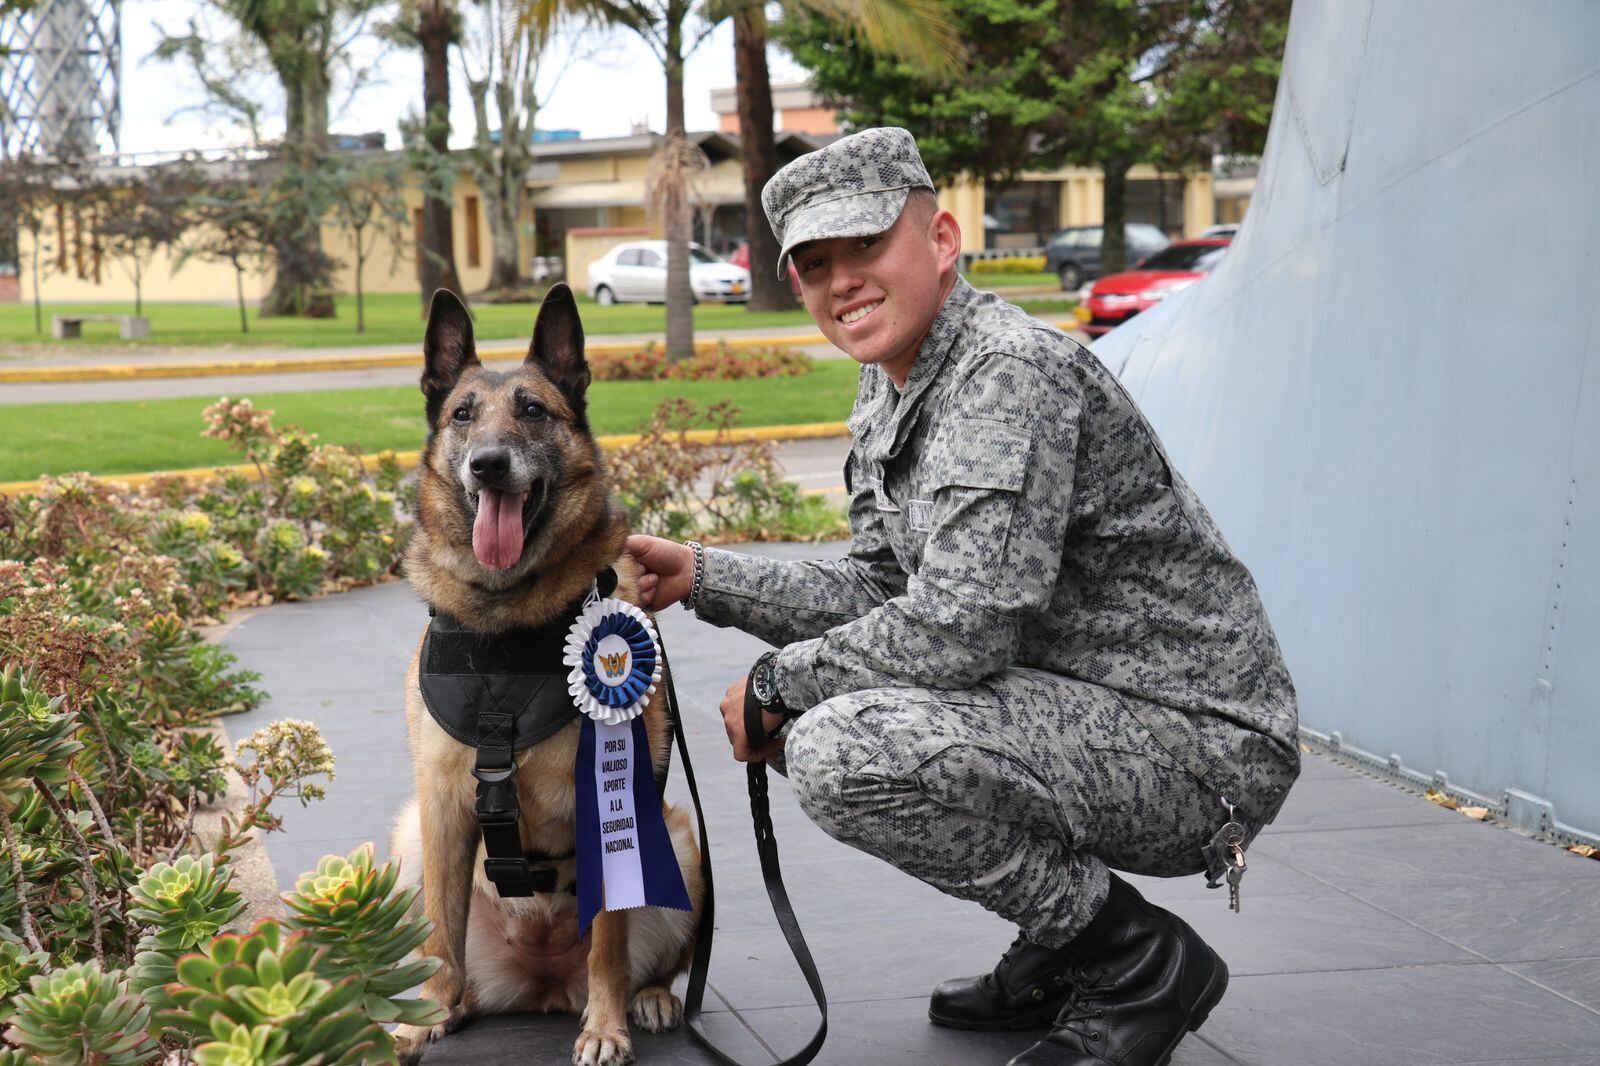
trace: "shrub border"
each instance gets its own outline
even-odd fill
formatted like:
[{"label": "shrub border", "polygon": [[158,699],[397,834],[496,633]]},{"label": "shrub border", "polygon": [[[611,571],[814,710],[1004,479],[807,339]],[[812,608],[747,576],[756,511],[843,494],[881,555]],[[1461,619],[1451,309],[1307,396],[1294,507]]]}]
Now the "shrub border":
[{"label": "shrub border", "polygon": [[[848,425],[844,421],[740,428],[732,431],[727,439],[735,441],[759,440],[784,441],[848,436]],[[233,466],[209,467],[176,470],[102,475],[92,475],[91,480],[99,483],[114,482],[136,488],[156,478],[177,478],[189,483],[206,481],[233,473],[253,475],[258,471],[252,464]],[[639,434],[617,434],[596,438],[603,450],[612,450],[636,443],[641,439]],[[39,492],[40,481],[0,483],[0,495],[19,495]],[[410,471],[418,465],[420,451],[393,453],[402,470]],[[704,443],[716,440],[716,432],[708,430],[694,430],[686,435],[691,442]],[[385,451],[361,456],[362,467],[369,472],[376,468]]]}]

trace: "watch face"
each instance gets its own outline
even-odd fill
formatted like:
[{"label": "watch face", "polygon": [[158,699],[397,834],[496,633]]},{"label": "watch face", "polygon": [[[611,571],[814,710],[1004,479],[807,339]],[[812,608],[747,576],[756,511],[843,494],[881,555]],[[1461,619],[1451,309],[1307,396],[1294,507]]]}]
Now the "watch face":
[{"label": "watch face", "polygon": [[765,704],[774,702],[777,696],[774,664],[769,660],[760,664],[754,672],[753,677],[753,685],[758,702]]}]

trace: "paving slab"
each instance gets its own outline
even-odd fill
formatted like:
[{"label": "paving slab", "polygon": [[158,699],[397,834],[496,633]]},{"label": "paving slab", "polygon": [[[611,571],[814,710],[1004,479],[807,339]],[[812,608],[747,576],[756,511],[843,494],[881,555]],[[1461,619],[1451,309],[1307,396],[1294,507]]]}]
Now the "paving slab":
[{"label": "paving slab", "polygon": [[[1277,823],[1263,831],[1251,851],[1242,915],[1198,878],[1132,879],[1152,900],[1183,915],[1230,962],[1233,984],[1203,1031],[1184,1040],[1173,1066],[1407,1066],[1411,1064],[1600,1063],[1600,864],[1455,813],[1326,758],[1307,754],[1304,771]],[[800,813],[784,780],[772,779],[773,813],[787,884],[830,996],[830,1035],[819,1064],[945,1066],[1003,1062],[1039,1035],[959,1033],[928,1024],[925,995],[937,980],[988,969],[1014,934],[1006,923],[829,839]],[[234,739],[278,717],[307,718],[321,725],[340,764],[324,802],[284,810],[286,832],[269,836],[266,847],[281,887],[324,855],[373,840],[384,855],[390,820],[413,791],[400,696],[406,665],[426,622],[426,611],[405,584],[394,583],[249,614],[224,639],[271,696],[260,709],[226,720]],[[742,675],[765,644],[735,631],[717,630],[672,607],[658,617],[676,676],[707,816],[717,889],[717,929],[704,1026],[747,1063],[770,1062],[799,1048],[815,1022],[807,990],[777,931],[761,882],[748,821],[743,769],[730,759],[716,706],[725,687]],[[573,1017],[512,1016],[480,1019],[429,1050],[425,1063],[566,1062],[579,1025]],[[708,1065],[716,1061],[685,1033],[635,1036],[640,1063]],[[751,549],[778,557],[839,557],[843,545],[767,545]],[[687,805],[680,768],[675,768],[668,799]]]}]

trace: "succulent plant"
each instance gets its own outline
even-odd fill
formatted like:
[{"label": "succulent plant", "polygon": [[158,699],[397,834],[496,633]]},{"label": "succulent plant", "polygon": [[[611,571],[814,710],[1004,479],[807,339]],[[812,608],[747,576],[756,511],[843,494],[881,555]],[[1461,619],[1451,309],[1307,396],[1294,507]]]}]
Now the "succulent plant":
[{"label": "succulent plant", "polygon": [[0,938],[0,1024],[6,1022],[10,1011],[13,995],[28,984],[29,979],[45,970],[49,962],[48,955],[29,951],[26,946],[13,940]]},{"label": "succulent plant", "polygon": [[67,782],[70,758],[83,746],[72,738],[78,722],[59,709],[60,699],[49,699],[19,668],[0,668],[0,806],[9,811],[33,790],[32,778],[53,786]]},{"label": "succulent plant", "polygon": [[4,1039],[31,1054],[32,1060],[52,1064],[94,1063],[98,1066],[136,1066],[157,1056],[160,1048],[148,1037],[149,1007],[129,990],[127,980],[119,973],[104,973],[97,962],[91,961],[30,978],[30,992],[15,996],[15,1009]]},{"label": "succulent plant", "polygon": [[[318,974],[319,950],[303,933],[286,933],[278,921],[263,920],[247,935],[223,934],[216,937],[199,953],[185,956],[177,962],[177,980],[165,989],[173,1008],[162,1013],[162,1024],[202,1041],[194,1052],[212,1061],[291,1066],[331,1066],[339,1063],[395,1062],[392,1038],[364,1011],[362,980],[355,975],[332,981]],[[255,1032],[263,1026],[273,1030],[269,1039],[264,1039],[260,1058],[255,1056]],[[238,1033],[241,1026],[250,1037],[246,1042]]]},{"label": "succulent plant", "polygon": [[147,928],[138,943],[135,964],[130,973],[131,984],[159,1009],[168,1005],[163,986],[177,979],[176,962],[181,955],[201,947],[240,915],[246,906],[240,894],[231,887],[232,875],[227,869],[217,870],[210,854],[197,858],[185,855],[170,863],[161,862],[150,868],[130,890],[129,918]]},{"label": "succulent plant", "polygon": [[428,958],[401,965],[403,959],[421,945],[431,928],[425,919],[406,920],[417,889],[397,889],[399,866],[392,861],[374,870],[372,846],[369,842],[346,857],[326,856],[283,897],[293,912],[286,922],[324,950],[322,972],[354,972],[364,976],[364,1008],[376,1022],[427,1025],[443,1020],[446,1012],[431,1000],[397,998],[419,984],[436,970],[440,960]]}]

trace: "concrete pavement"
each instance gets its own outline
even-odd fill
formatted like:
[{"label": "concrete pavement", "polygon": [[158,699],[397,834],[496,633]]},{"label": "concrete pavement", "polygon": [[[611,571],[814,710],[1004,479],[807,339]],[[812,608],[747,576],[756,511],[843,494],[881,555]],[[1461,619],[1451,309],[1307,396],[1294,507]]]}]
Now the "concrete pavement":
[{"label": "concrete pavement", "polygon": [[[90,381],[28,382],[0,382],[0,406],[21,404],[146,399],[182,396],[259,396],[273,393],[356,389],[395,386],[416,386],[421,368],[420,349],[412,365],[373,367],[351,370],[317,370],[308,372],[181,377],[159,377]],[[818,360],[846,357],[831,343],[799,345],[800,349]],[[479,347],[480,352],[504,352],[519,354],[526,350],[526,340],[513,349]]]},{"label": "concrete pavement", "polygon": [[[1149,897],[1187,917],[1230,963],[1233,983],[1207,1025],[1180,1045],[1172,1066],[1387,1066],[1600,1064],[1600,864],[1454,813],[1320,756],[1311,754],[1280,818],[1251,847],[1241,915],[1229,913],[1224,893],[1207,891],[1200,878],[1135,880]],[[925,1020],[926,994],[939,979],[990,968],[1014,932],[1005,923],[831,840],[804,819],[782,778],[773,779],[773,814],[790,894],[830,995],[830,1039],[817,1062],[834,1066],[960,1066],[1002,1062],[1037,1038],[1035,1033],[976,1034],[939,1029]],[[402,673],[426,622],[426,612],[405,584],[394,583],[244,615],[223,639],[271,696],[261,708],[225,721],[235,740],[278,717],[305,717],[320,724],[340,763],[325,802],[283,809],[287,831],[266,838],[279,886],[287,887],[323,854],[374,840],[384,854],[390,818],[412,789],[401,702]],[[774,924],[757,872],[741,768],[730,761],[716,706],[725,685],[743,674],[764,645],[738,632],[713,629],[675,606],[659,616],[679,681],[685,721],[707,810],[719,894],[707,1026],[748,1062],[771,1061],[796,1049],[815,1019],[805,989]],[[426,1063],[567,1062],[579,1022],[572,1017],[510,1016],[479,1020],[430,1050]],[[682,1032],[635,1038],[640,1064],[709,1064],[712,1058]],[[780,557],[838,557],[843,545],[767,545],[753,550]],[[838,455],[818,453],[809,467],[819,477]],[[688,803],[677,767],[667,796]]]}]

